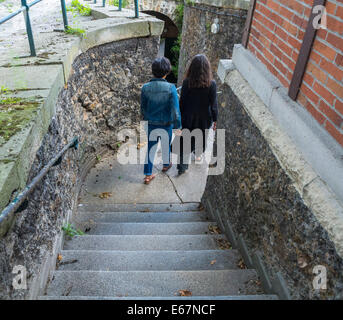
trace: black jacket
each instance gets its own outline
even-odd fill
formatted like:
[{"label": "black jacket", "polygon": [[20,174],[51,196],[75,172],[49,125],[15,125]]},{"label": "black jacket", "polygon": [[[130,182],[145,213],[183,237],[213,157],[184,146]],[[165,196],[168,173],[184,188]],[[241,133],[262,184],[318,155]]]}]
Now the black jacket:
[{"label": "black jacket", "polygon": [[217,92],[216,83],[213,79],[209,88],[189,88],[189,82],[187,78],[183,82],[180,100],[180,107],[182,123],[182,127],[192,130],[198,128],[203,130],[211,127],[212,123],[217,121],[218,112],[217,103]]}]

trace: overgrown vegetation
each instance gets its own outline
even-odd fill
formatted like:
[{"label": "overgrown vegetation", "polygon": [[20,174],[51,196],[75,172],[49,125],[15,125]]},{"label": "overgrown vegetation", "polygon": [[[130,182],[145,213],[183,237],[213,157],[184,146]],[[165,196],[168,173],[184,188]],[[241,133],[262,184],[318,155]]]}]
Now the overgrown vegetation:
[{"label": "overgrown vegetation", "polygon": [[78,235],[82,235],[86,234],[84,232],[80,230],[75,228],[72,224],[68,223],[62,227],[62,229],[64,232],[66,236],[73,238],[73,237]]},{"label": "overgrown vegetation", "polygon": [[[109,0],[109,5],[113,5],[114,6],[119,7],[119,0]],[[122,8],[123,8],[127,7],[128,3],[128,0],[123,0],[122,3]]]},{"label": "overgrown vegetation", "polygon": [[173,52],[174,58],[172,62],[172,71],[175,77],[178,78],[179,60],[180,51],[182,39],[182,29],[183,21],[184,9],[184,5],[185,4],[182,3],[178,4],[175,10],[175,19],[176,27],[177,25],[179,31],[179,35],[174,45],[171,49],[172,54]]},{"label": "overgrown vegetation", "polygon": [[85,16],[90,16],[91,14],[91,9],[87,4],[86,6],[81,4],[79,1],[80,0],[73,0],[70,7],[67,8],[67,11],[70,11],[74,13],[78,12],[80,15]]},{"label": "overgrown vegetation", "polygon": [[76,27],[72,27],[68,26],[65,31],[68,34],[82,36],[85,34],[85,30],[83,29],[78,28]]}]

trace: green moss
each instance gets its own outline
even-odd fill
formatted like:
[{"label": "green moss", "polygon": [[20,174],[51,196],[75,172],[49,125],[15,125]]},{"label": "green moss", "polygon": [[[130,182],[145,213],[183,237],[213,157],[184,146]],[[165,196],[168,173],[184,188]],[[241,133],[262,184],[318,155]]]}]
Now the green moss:
[{"label": "green moss", "polygon": [[68,34],[83,36],[85,32],[85,30],[84,29],[76,28],[75,28],[68,26],[65,31]]},{"label": "green moss", "polygon": [[[32,118],[33,115],[38,107],[38,103],[27,101],[23,99],[17,98],[4,98],[6,99],[0,99],[0,144],[6,142],[14,135],[22,130]],[[12,99],[12,103],[9,102]]]}]

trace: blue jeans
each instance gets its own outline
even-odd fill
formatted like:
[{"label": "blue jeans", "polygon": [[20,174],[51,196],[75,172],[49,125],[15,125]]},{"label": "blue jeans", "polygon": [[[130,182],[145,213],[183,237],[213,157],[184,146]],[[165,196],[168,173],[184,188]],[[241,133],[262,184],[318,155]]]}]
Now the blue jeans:
[{"label": "blue jeans", "polygon": [[[151,175],[152,173],[154,159],[159,140],[161,139],[162,154],[163,166],[168,167],[170,163],[170,148],[172,137],[172,125],[166,126],[148,125],[148,145],[146,158],[144,168],[144,175]],[[158,128],[160,130],[153,131]]]}]

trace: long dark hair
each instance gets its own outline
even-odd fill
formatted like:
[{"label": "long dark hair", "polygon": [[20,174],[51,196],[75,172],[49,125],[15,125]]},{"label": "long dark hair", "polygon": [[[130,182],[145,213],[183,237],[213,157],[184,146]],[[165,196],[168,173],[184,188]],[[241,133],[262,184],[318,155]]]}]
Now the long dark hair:
[{"label": "long dark hair", "polygon": [[212,79],[212,72],[210,63],[207,57],[203,54],[199,54],[195,56],[194,56],[187,70],[185,78],[188,79],[190,88],[206,88],[210,87]]}]

